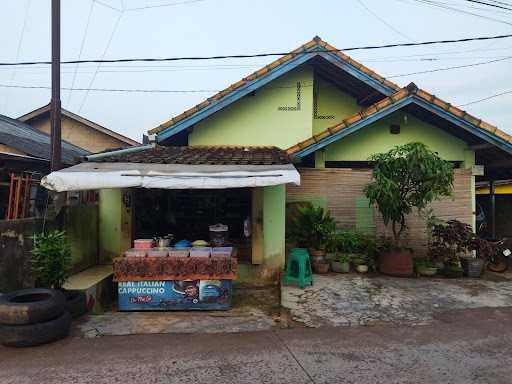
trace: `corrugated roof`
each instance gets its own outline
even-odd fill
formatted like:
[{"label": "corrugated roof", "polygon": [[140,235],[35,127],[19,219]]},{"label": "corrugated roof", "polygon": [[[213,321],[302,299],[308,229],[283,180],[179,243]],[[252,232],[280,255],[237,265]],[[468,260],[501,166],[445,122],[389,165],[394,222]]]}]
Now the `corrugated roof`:
[{"label": "corrugated roof", "polygon": [[195,146],[173,147],[156,146],[147,149],[131,152],[120,151],[119,154],[114,154],[91,160],[97,162],[140,163],[169,164],[208,165],[276,165],[289,164],[290,160],[285,151],[275,147],[253,146]]},{"label": "corrugated roof", "polygon": [[225,97],[234,91],[239,89],[248,83],[267,74],[269,71],[287,62],[293,58],[299,53],[318,45],[329,51],[351,66],[362,72],[388,87],[395,90],[401,89],[398,85],[386,79],[370,69],[346,55],[317,36],[310,41],[304,44],[287,55],[283,56],[246,77],[191,108],[156,127],[148,131],[151,134],[155,134],[179,122],[210,105],[211,103],[219,100]]},{"label": "corrugated roof", "polygon": [[319,133],[287,149],[288,154],[294,154],[331,136],[342,130],[347,128],[371,116],[384,108],[394,104],[411,95],[421,98],[431,104],[436,106],[457,117],[462,119],[476,127],[484,130],[507,142],[512,144],[512,137],[491,124],[487,123],[448,103],[425,91],[419,89],[413,82],[392,95],[345,119],[340,123],[330,127]]},{"label": "corrugated roof", "polygon": [[[4,115],[0,115],[0,143],[4,144],[32,156],[48,160],[50,149],[50,137],[49,135],[34,128],[27,124],[8,117]],[[87,155],[89,152],[79,147],[62,140],[62,161],[67,164],[71,164],[75,163],[75,158]]]}]

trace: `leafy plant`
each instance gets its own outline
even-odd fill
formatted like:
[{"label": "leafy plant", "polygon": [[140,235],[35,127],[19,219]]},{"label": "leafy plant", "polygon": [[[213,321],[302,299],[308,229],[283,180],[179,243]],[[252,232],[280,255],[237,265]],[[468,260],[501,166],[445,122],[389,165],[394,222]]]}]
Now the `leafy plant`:
[{"label": "leafy plant", "polygon": [[350,263],[351,259],[350,255],[345,253],[341,253],[338,259],[338,262],[343,263]]},{"label": "leafy plant", "polygon": [[443,261],[446,265],[457,266],[459,265],[459,256],[462,254],[467,254],[476,249],[477,243],[477,238],[473,231],[472,227],[468,224],[455,220],[451,220],[444,223],[434,225],[432,231],[432,240],[429,251],[429,255],[434,259],[439,261]]},{"label": "leafy plant", "polygon": [[373,236],[352,230],[339,231],[335,236],[336,247],[336,251],[340,253],[344,253],[355,254],[353,253],[373,254],[375,251],[375,240]]},{"label": "leafy plant", "polygon": [[31,259],[32,269],[40,285],[44,287],[51,288],[60,289],[69,276],[71,267],[71,251],[64,231],[53,230],[45,233],[37,234],[32,237],[34,244],[32,251],[32,257]]},{"label": "leafy plant", "polygon": [[298,214],[292,220],[290,224],[290,238],[300,246],[307,247],[311,249],[325,249],[332,239],[336,226],[335,221],[331,216],[329,212],[324,210],[322,207],[315,207],[310,204],[304,206],[298,207]]},{"label": "leafy plant", "polygon": [[401,237],[406,228],[406,217],[415,208],[419,211],[427,207],[429,203],[441,197],[450,195],[452,190],[454,177],[452,164],[442,159],[422,143],[410,143],[405,145],[397,146],[385,153],[376,154],[370,157],[370,161],[374,162],[373,179],[365,188],[365,193],[371,204],[377,204],[385,224],[391,223],[392,227],[394,245],[399,248]]}]

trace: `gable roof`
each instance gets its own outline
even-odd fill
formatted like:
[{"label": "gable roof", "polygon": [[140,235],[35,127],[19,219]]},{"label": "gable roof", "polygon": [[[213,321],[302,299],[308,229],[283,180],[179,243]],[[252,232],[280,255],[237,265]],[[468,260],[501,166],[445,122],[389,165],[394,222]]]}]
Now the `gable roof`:
[{"label": "gable roof", "polygon": [[489,142],[511,154],[512,154],[512,137],[491,124],[485,122],[417,87],[414,83],[410,84],[392,95],[345,119],[340,123],[330,127],[315,135],[287,149],[287,153],[299,157],[303,157],[340,139],[412,103],[416,104],[469,131],[483,140]]},{"label": "gable roof", "polygon": [[[104,134],[112,137],[124,143],[131,146],[135,146],[140,145],[140,143],[116,132],[100,125],[85,118],[81,116],[62,108],[61,111],[62,115],[79,122],[87,126]],[[25,114],[17,118],[23,122],[28,122],[35,118],[42,116],[47,113],[50,113],[51,107],[52,105],[48,104]]]},{"label": "gable roof", "polygon": [[202,102],[154,128],[149,130],[149,134],[157,134],[157,141],[160,142],[187,128],[213,113],[236,101],[242,97],[315,57],[320,56],[363,81],[377,90],[387,96],[399,90],[399,86],[376,73],[324,41],[320,37],[316,37],[288,54],[283,56],[240,80]]},{"label": "gable roof", "polygon": [[[31,156],[46,160],[49,160],[50,146],[51,141],[49,135],[34,128],[27,124],[0,114],[0,143],[7,145]],[[62,143],[62,161],[67,164],[71,164],[75,163],[75,158],[87,155],[88,151],[63,140]]]}]

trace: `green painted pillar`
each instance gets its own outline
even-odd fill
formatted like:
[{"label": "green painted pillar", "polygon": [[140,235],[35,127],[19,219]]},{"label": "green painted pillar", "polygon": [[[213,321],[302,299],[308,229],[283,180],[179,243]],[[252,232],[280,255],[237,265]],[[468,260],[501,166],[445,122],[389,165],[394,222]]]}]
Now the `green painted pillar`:
[{"label": "green painted pillar", "polygon": [[101,264],[110,263],[114,257],[118,256],[127,249],[131,247],[132,238],[132,221],[131,194],[129,190],[115,189],[106,189],[100,190],[99,199],[99,260]]},{"label": "green painted pillar", "polygon": [[264,262],[267,267],[273,269],[280,270],[284,267],[285,259],[285,217],[286,189],[285,185],[264,187],[263,194],[263,243]]}]

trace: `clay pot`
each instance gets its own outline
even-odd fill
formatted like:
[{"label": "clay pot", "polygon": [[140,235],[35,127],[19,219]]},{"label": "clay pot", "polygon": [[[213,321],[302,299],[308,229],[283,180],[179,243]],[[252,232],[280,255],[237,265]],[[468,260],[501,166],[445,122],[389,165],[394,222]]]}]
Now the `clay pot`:
[{"label": "clay pot", "polygon": [[343,263],[341,262],[332,261],[331,264],[331,268],[333,272],[340,273],[348,273],[350,270],[350,263],[348,262]]},{"label": "clay pot", "polygon": [[329,272],[329,267],[330,267],[329,263],[323,262],[314,262],[312,263],[313,271],[316,273],[320,274],[324,274]]},{"label": "clay pot", "polygon": [[326,253],[325,250],[316,250],[313,249],[309,250],[309,251],[311,263],[321,263],[325,262],[325,257]]},{"label": "clay pot", "polygon": [[378,259],[379,265],[379,271],[384,274],[399,277],[412,277],[414,269],[413,260],[413,256],[411,251],[407,249],[395,249],[384,253],[380,254]]}]

